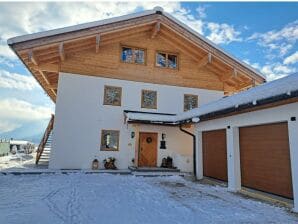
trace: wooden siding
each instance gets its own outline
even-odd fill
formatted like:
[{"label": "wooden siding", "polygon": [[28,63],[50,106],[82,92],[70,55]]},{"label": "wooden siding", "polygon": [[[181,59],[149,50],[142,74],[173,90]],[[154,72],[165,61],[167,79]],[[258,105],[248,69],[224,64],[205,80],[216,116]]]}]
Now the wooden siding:
[{"label": "wooden siding", "polygon": [[[74,73],[120,79],[169,85],[191,87],[224,91],[223,90],[223,84],[219,79],[217,75],[205,68],[199,69],[194,69],[196,62],[191,58],[159,37],[152,39],[148,36],[144,37],[128,39],[106,45],[100,48],[100,53],[96,54],[93,49],[75,53],[68,55],[68,60],[60,64],[62,72]],[[120,45],[125,45],[138,47],[146,49],[147,53],[147,58],[146,65],[139,65],[120,62]],[[179,69],[159,68],[155,66],[155,55],[157,50],[161,51],[174,52],[179,53]]]},{"label": "wooden siding", "polygon": [[[58,78],[59,72],[63,71],[77,73],[84,75],[91,75],[162,84],[218,90],[223,90],[225,94],[229,94],[246,89],[250,87],[264,82],[265,80],[254,71],[249,69],[222,52],[215,48],[205,41],[189,32],[178,24],[162,15],[155,14],[133,19],[67,33],[35,39],[13,44],[12,47],[50,97],[55,103],[57,92]],[[120,55],[115,56],[119,43],[125,44],[129,43],[133,39],[131,46],[140,46],[144,48],[149,48],[151,55],[146,55],[151,60],[151,64],[145,68],[117,65],[120,60]],[[167,71],[167,68],[160,72],[160,68],[152,68],[156,50],[172,52],[178,54],[178,71]],[[157,45],[145,45],[145,42],[157,43]],[[106,55],[106,53],[109,46],[111,48]],[[100,62],[93,63],[98,58]],[[71,57],[72,61],[68,61]],[[79,60],[82,59],[83,63]],[[152,46],[154,46],[154,52]]]},{"label": "wooden siding", "polygon": [[248,187],[271,193],[289,198],[293,198],[291,173],[289,149],[288,130],[287,123],[282,123],[270,124],[240,128],[239,132],[240,142],[241,181],[242,185]]},{"label": "wooden siding", "polygon": [[226,132],[225,128],[220,130],[210,131],[206,131],[202,133],[203,147],[203,175],[209,177],[225,181],[227,181],[227,157],[226,136]]}]

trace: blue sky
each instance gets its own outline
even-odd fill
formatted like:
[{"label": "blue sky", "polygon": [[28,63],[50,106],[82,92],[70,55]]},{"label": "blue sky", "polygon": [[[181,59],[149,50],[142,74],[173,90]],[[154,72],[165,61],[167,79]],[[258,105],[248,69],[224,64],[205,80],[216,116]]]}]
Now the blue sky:
[{"label": "blue sky", "polygon": [[103,19],[153,8],[158,5],[162,6],[165,10],[211,40],[236,57],[250,64],[264,74],[269,81],[294,73],[298,71],[298,3],[257,3],[249,2],[245,3],[183,2],[144,2],[94,2],[58,3],[53,2],[31,3],[0,3],[0,116],[0,138],[23,138],[38,141],[47,124],[50,115],[54,110],[54,105],[49,98],[39,86],[31,75],[6,45],[7,39],[15,36]]}]

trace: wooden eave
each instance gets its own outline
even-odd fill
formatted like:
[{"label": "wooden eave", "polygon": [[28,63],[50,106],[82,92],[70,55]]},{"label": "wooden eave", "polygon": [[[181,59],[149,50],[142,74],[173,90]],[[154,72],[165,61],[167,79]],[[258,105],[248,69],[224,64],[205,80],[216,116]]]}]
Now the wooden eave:
[{"label": "wooden eave", "polygon": [[174,44],[177,48],[197,62],[198,66],[193,69],[202,69],[203,67],[210,70],[218,76],[220,80],[234,92],[265,82],[264,78],[252,70],[247,68],[243,64],[236,61],[224,52],[219,50],[171,19],[161,13],[152,14],[111,23],[89,28],[38,38],[10,44],[10,46],[30,71],[49,96],[55,102],[57,93],[58,77],[60,69],[62,63],[67,60],[68,56],[76,52],[87,50],[92,50],[96,53],[100,52],[100,46],[116,42],[124,38],[130,38],[144,36],[149,36],[154,39],[158,34],[163,40],[168,40],[169,44]]}]

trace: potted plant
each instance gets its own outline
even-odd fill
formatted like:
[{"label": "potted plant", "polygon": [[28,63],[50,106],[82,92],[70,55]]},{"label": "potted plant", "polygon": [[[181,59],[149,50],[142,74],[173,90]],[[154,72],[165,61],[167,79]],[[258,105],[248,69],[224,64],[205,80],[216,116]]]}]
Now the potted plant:
[{"label": "potted plant", "polygon": [[117,169],[116,165],[115,164],[116,159],[113,157],[108,157],[108,158],[103,160],[104,165],[105,169]]}]

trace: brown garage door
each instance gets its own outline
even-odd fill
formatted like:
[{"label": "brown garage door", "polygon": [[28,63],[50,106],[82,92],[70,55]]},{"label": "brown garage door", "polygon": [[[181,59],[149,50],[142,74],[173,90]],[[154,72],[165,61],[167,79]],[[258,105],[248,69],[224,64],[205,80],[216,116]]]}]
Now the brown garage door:
[{"label": "brown garage door", "polygon": [[220,180],[227,181],[227,159],[226,136],[226,131],[224,128],[223,130],[219,130],[203,132],[202,134],[203,146],[203,175],[209,177],[215,178]]},{"label": "brown garage door", "polygon": [[270,124],[240,128],[239,132],[241,172],[241,179],[242,185],[248,187],[290,198],[293,198],[292,187],[290,164],[288,133],[287,123],[278,123],[274,124]]}]

